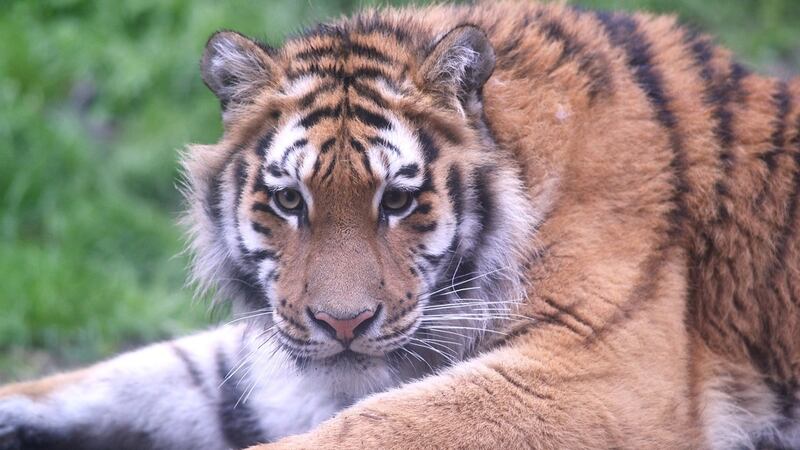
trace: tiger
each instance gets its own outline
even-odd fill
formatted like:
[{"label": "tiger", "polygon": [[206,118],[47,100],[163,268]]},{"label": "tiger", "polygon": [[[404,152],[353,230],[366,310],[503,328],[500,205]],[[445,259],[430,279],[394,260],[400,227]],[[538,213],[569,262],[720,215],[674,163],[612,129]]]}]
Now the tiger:
[{"label": "tiger", "polygon": [[489,2],[473,4],[373,9],[311,27],[273,47],[233,31],[221,31],[210,37],[201,60],[201,77],[220,102],[224,134],[216,145],[190,145],[183,154],[193,281],[236,305],[238,318],[220,328],[135,351],[82,370],[0,388],[0,448],[538,448],[800,448],[800,241],[797,230],[800,183],[800,79],[782,80],[753,73],[707,35],[679,23],[674,16],[598,11],[557,3]]}]

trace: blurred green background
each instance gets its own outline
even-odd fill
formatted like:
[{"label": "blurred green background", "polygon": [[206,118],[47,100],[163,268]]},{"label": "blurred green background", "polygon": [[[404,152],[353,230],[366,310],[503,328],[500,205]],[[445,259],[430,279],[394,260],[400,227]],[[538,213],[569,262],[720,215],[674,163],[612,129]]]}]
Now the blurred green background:
[{"label": "blurred green background", "polygon": [[[192,300],[191,289],[184,286],[187,257],[180,254],[183,239],[174,221],[182,205],[175,185],[178,178],[177,151],[189,142],[214,142],[220,134],[218,103],[201,83],[197,63],[207,37],[218,28],[232,28],[278,45],[284,35],[324,18],[383,2],[302,0],[4,0],[0,16],[0,382],[16,380],[86,363],[143,343],[184,333],[225,319],[225,311],[210,315],[206,299]],[[678,13],[683,19],[717,35],[746,62],[760,70],[784,76],[800,72],[800,8],[797,0],[587,0],[574,3],[606,9],[638,9]]]}]

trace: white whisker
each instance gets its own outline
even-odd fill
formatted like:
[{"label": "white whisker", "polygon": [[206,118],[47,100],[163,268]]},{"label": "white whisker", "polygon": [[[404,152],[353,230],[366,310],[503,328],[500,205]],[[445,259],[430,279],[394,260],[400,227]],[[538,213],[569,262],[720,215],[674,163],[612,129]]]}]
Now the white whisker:
[{"label": "white whisker", "polygon": [[509,334],[495,330],[481,328],[469,327],[462,327],[450,326],[438,325],[434,326],[430,325],[426,325],[426,329],[439,330],[453,329],[458,330],[471,330],[481,332],[481,333],[486,332],[503,335],[503,336],[507,336]]}]

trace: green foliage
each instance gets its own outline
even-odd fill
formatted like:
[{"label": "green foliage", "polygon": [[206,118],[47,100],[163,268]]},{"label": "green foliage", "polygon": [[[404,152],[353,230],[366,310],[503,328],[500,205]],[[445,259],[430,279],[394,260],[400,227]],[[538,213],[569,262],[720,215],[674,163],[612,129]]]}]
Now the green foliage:
[{"label": "green foliage", "polygon": [[[279,45],[283,36],[313,22],[379,2],[303,0],[115,0],[6,0],[0,14],[0,382],[49,370],[55,365],[74,365],[107,356],[135,344],[178,334],[211,323],[205,301],[191,302],[191,289],[184,287],[186,257],[181,254],[181,233],[174,223],[181,207],[177,189],[177,150],[189,142],[213,142],[220,134],[218,104],[199,79],[198,60],[207,37],[216,29],[232,28]],[[799,67],[800,11],[793,0],[616,0],[584,0],[579,3],[595,7],[671,11],[717,34],[749,61],[773,71]]]}]

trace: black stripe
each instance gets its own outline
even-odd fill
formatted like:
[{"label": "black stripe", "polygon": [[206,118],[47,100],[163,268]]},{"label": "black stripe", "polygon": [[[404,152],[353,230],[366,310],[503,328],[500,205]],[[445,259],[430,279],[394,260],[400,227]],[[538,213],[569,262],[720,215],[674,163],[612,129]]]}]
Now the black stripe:
[{"label": "black stripe", "polygon": [[245,185],[246,185],[248,173],[247,174],[248,164],[243,155],[240,155],[237,159],[235,171],[235,190],[236,194],[234,208],[234,217],[238,219],[238,213],[241,203]]},{"label": "black stripe", "polygon": [[[722,173],[715,184],[717,211],[715,220],[721,222],[729,220],[730,216],[725,200],[729,195],[729,189],[725,182],[733,168],[734,156],[731,150],[735,137],[733,130],[733,121],[734,115],[730,108],[730,103],[741,98],[741,82],[748,74],[746,69],[734,61],[730,65],[729,73],[724,77],[712,68],[710,63],[713,58],[713,45],[709,38],[690,30],[685,39],[694,57],[695,63],[699,68],[701,77],[705,83],[704,102],[711,107],[715,123],[713,133],[719,145],[719,152],[718,157]],[[714,245],[710,239],[706,239],[708,246]]]},{"label": "black stripe", "polygon": [[340,115],[341,111],[341,105],[339,104],[334,107],[322,107],[315,110],[306,115],[300,122],[300,125],[305,128],[309,128],[313,126],[323,119],[328,118],[334,118]]},{"label": "black stripe", "polygon": [[227,359],[224,350],[220,347],[216,352],[217,373],[221,384],[219,389],[220,397],[218,405],[218,416],[223,433],[227,441],[236,448],[245,448],[260,443],[264,443],[266,438],[260,428],[258,416],[247,403],[238,402],[243,393],[239,388],[239,376],[234,376],[222,383],[228,375],[232,368]]},{"label": "black stripe", "polygon": [[526,36],[530,24],[542,18],[543,12],[542,8],[538,7],[536,11],[529,11],[522,16],[519,24],[513,27],[513,33],[503,44],[498,46],[496,54],[498,55],[498,66],[510,70],[518,66],[518,61],[520,57],[525,57],[520,46]]},{"label": "black stripe", "polygon": [[390,37],[401,44],[412,41],[412,37],[407,30],[399,28],[395,25],[387,22],[377,13],[373,13],[369,15],[363,14],[357,16],[355,24],[356,30],[365,34],[377,34],[382,38]]},{"label": "black stripe", "polygon": [[311,177],[312,181],[317,176],[321,167],[322,161],[319,154],[316,157],[313,167]]},{"label": "black stripe", "polygon": [[[798,144],[794,152],[792,153],[794,165],[794,173],[789,197],[787,200],[786,214],[784,222],[780,231],[776,239],[775,248],[775,256],[773,265],[769,272],[770,278],[782,269],[786,270],[785,268],[787,252],[791,241],[795,233],[796,228],[795,224],[799,201],[800,193],[800,144]],[[800,134],[800,122],[798,131]]]},{"label": "black stripe", "polygon": [[503,45],[499,46],[496,53],[498,57],[498,66],[506,70],[510,69],[518,65],[517,62],[519,55],[520,44],[521,44],[525,35],[523,29],[517,29],[513,35],[505,41]]},{"label": "black stripe", "polygon": [[371,177],[373,174],[371,167],[369,156],[366,152],[362,152],[364,153],[361,153],[362,162],[365,167],[366,171]]},{"label": "black stripe", "polygon": [[266,170],[263,164],[267,150],[271,146],[274,136],[275,130],[273,129],[260,138],[255,148],[255,151],[259,161],[258,164],[259,167],[255,176],[252,191],[254,193],[260,192],[268,194],[269,190],[264,181],[266,173]]},{"label": "black stripe", "polygon": [[419,173],[419,166],[415,163],[410,163],[412,164],[403,165],[395,174],[396,177],[401,177],[412,178],[416,177]]},{"label": "black stripe", "polygon": [[273,162],[273,163],[268,164],[267,169],[272,176],[278,178],[288,174],[289,173],[282,169],[278,163]]},{"label": "black stripe", "polygon": [[727,82],[720,88],[713,99],[717,105],[715,112],[715,116],[717,120],[717,126],[715,129],[715,135],[724,149],[720,157],[725,162],[731,160],[730,149],[735,139],[732,128],[733,114],[728,108],[729,103],[741,96],[741,81],[750,73],[741,65],[734,62],[731,67]]},{"label": "black stripe", "polygon": [[773,121],[774,129],[771,138],[771,149],[759,155],[759,157],[767,166],[770,171],[774,170],[777,166],[776,157],[785,152],[784,146],[785,144],[785,135],[787,126],[786,121],[790,109],[791,95],[787,83],[781,81],[772,97],[776,109],[775,118]]},{"label": "black stripe", "polygon": [[391,125],[387,119],[381,115],[367,110],[357,105],[353,106],[353,113],[358,120],[365,124],[375,128],[382,129],[390,129]]},{"label": "black stripe", "polygon": [[714,49],[710,40],[695,29],[689,29],[684,36],[684,42],[689,48],[693,56],[696,65],[699,67],[701,76],[705,82],[707,92],[711,90],[715,75],[710,63],[713,58],[714,53]]},{"label": "black stripe", "polygon": [[416,224],[412,226],[412,229],[416,231],[421,233],[425,233],[433,231],[437,228],[437,223],[435,222],[430,222],[432,223],[422,224]]},{"label": "black stripe", "polygon": [[357,139],[353,138],[352,137],[350,142],[352,147],[359,153],[366,153],[366,150],[364,146]]},{"label": "black stripe", "polygon": [[552,70],[559,67],[568,61],[576,61],[578,65],[578,71],[584,75],[588,80],[589,97],[592,102],[600,94],[609,95],[613,89],[610,65],[604,54],[588,51],[585,44],[576,41],[575,37],[566,31],[561,23],[557,22],[553,17],[542,22],[540,26],[545,36],[548,40],[561,43],[562,47],[562,52]]},{"label": "black stripe", "polygon": [[336,142],[336,138],[329,138],[329,139],[322,143],[320,147],[320,153],[324,154],[328,152],[334,146]]},{"label": "black stripe", "polygon": [[433,266],[437,266],[444,256],[445,256],[449,253],[446,251],[439,255],[438,255],[423,253],[420,256]]},{"label": "black stripe", "polygon": [[271,146],[275,133],[274,129],[268,132],[263,136],[259,140],[256,146],[256,152],[258,156],[262,159],[265,157],[267,149]]},{"label": "black stripe", "polygon": [[664,92],[662,75],[653,65],[650,44],[643,33],[639,31],[637,22],[630,16],[605,12],[596,12],[597,17],[602,23],[612,44],[623,49],[627,58],[627,63],[637,83],[647,97],[655,111],[657,121],[667,131],[673,155],[670,165],[674,178],[673,208],[668,215],[671,224],[669,234],[672,239],[679,233],[682,222],[688,214],[684,196],[690,189],[685,177],[687,164],[681,135],[677,129],[678,121],[670,107],[669,100]]},{"label": "black stripe", "polygon": [[326,56],[338,56],[337,54],[341,49],[341,42],[330,42],[320,46],[307,48],[292,55],[292,59],[307,60],[311,60]]},{"label": "black stripe", "polygon": [[383,63],[388,63],[392,62],[392,59],[376,48],[366,44],[354,42],[349,42],[348,51],[352,54],[371,59]]},{"label": "black stripe", "polygon": [[492,192],[492,188],[490,178],[493,168],[489,167],[480,167],[475,169],[472,176],[474,189],[477,194],[475,206],[475,214],[477,217],[480,228],[478,235],[478,242],[475,249],[480,250],[488,237],[493,232],[496,210],[496,203]]},{"label": "black stripe", "polygon": [[367,155],[367,150],[362,143],[357,140],[358,139],[352,138],[354,139],[350,139],[350,143],[353,147],[361,156],[361,161],[364,165],[364,168],[371,177],[372,175],[372,167],[370,167],[369,159],[369,155]]},{"label": "black stripe", "polygon": [[265,176],[263,165],[255,178],[255,181],[252,190],[254,193],[258,192],[265,193],[269,194],[269,188],[264,182],[264,174]]},{"label": "black stripe", "polygon": [[263,235],[267,237],[271,237],[272,233],[270,229],[256,222],[251,222],[252,229],[256,232]]},{"label": "black stripe", "polygon": [[266,203],[260,202],[254,202],[252,206],[252,211],[257,212],[264,212],[272,215],[283,220],[283,217],[276,213],[270,205]]},{"label": "black stripe", "polygon": [[296,141],[290,146],[285,150],[281,158],[281,166],[285,169],[286,162],[291,154],[296,151],[304,147],[309,141],[305,138],[301,138]]},{"label": "black stripe", "polygon": [[426,192],[435,192],[436,190],[434,186],[430,170],[426,169],[424,170],[423,183],[419,186],[418,195]]},{"label": "black stripe", "polygon": [[[408,32],[386,22],[376,12],[369,15],[365,14],[358,15],[354,18],[353,31],[365,34],[378,34],[383,37],[390,37],[402,44],[411,40],[411,37]],[[299,38],[308,38],[318,36],[328,36],[340,38],[346,35],[349,30],[345,30],[342,26],[322,23],[320,23],[304,30],[299,34]]]},{"label": "black stripe", "polygon": [[408,215],[410,216],[416,214],[425,215],[429,213],[432,209],[432,205],[429,203],[419,203],[415,209]]},{"label": "black stripe", "polygon": [[211,393],[204,382],[203,374],[197,365],[187,353],[186,351],[174,343],[170,343],[170,347],[185,367],[192,383],[192,385],[202,392],[206,398],[212,398]]},{"label": "black stripe", "polygon": [[336,158],[332,158],[325,173],[323,175],[321,179],[321,182],[323,182],[331,176],[333,172],[335,164],[336,164]]},{"label": "black stripe", "polygon": [[245,304],[255,309],[263,307],[265,301],[268,301],[268,295],[263,289],[256,275],[252,273],[244,268],[233,264],[230,268],[231,273],[226,282],[226,289],[232,289],[237,297],[242,298]]},{"label": "black stripe", "polygon": [[388,108],[388,103],[382,96],[378,91],[367,85],[361,82],[355,81],[351,85],[354,91],[362,97],[371,101],[377,106],[381,108]]},{"label": "black stripe", "polygon": [[348,80],[348,85],[355,79],[375,79],[380,78],[391,82],[391,78],[383,69],[376,67],[363,67],[356,69],[351,72],[345,72],[342,68],[334,66],[322,65],[316,63],[312,63],[295,71],[291,71],[286,75],[290,82],[304,76],[310,75],[314,75],[322,77],[329,77],[340,81],[344,81]]},{"label": "black stripe", "polygon": [[388,82],[391,82],[391,77],[387,74],[380,68],[374,67],[361,67],[354,70],[346,77],[352,80],[355,79],[375,79],[380,78],[384,79]]},{"label": "black stripe", "polygon": [[222,212],[221,205],[222,201],[223,175],[232,162],[229,160],[220,171],[215,174],[211,179],[206,197],[205,209],[207,214],[217,229],[222,228]]},{"label": "black stripe", "polygon": [[299,180],[302,178],[300,172],[301,169],[307,156],[307,153],[304,153],[299,156],[295,162],[294,169],[295,175],[295,179]]},{"label": "black stripe", "polygon": [[454,164],[449,167],[447,177],[446,184],[448,195],[455,217],[457,225],[460,226],[463,213],[464,204],[463,203],[463,184],[460,169]]},{"label": "black stripe", "polygon": [[371,168],[370,161],[369,157],[363,144],[353,137],[350,142],[352,146],[361,156],[362,162],[368,174],[371,176],[373,175]]},{"label": "black stripe", "polygon": [[368,140],[373,145],[381,146],[392,151],[394,153],[398,155],[400,154],[400,150],[393,144],[387,140],[381,137],[375,136],[368,138]]},{"label": "black stripe", "polygon": [[272,260],[277,260],[278,258],[276,252],[269,250],[263,249],[252,252],[249,252],[247,256],[249,259],[257,261],[262,261],[267,259]]},{"label": "black stripe", "polygon": [[[727,221],[730,215],[722,198],[729,196],[729,189],[725,180],[732,165],[732,156],[730,149],[734,138],[732,130],[732,121],[733,115],[727,107],[732,95],[739,87],[740,78],[736,74],[735,66],[731,66],[731,74],[725,79],[720,79],[719,75],[710,64],[714,54],[713,44],[707,37],[695,30],[691,29],[684,36],[684,41],[690,50],[705,86],[703,101],[712,108],[712,112],[715,122],[713,133],[719,144],[719,158],[723,173],[714,185],[717,198],[717,220]],[[706,244],[710,250],[713,243],[707,236]]]},{"label": "black stripe", "polygon": [[314,102],[321,94],[335,90],[339,86],[331,80],[321,83],[313,89],[301,97],[298,102],[299,108],[304,109],[310,107]]},{"label": "black stripe", "polygon": [[423,129],[419,129],[417,135],[422,148],[423,156],[426,166],[439,158],[439,150],[430,135]]},{"label": "black stripe", "polygon": [[235,196],[233,208],[233,224],[236,237],[243,255],[247,253],[240,230],[239,210],[241,205],[243,194],[247,179],[247,172],[248,164],[243,154],[240,154],[236,161],[235,172]]}]

